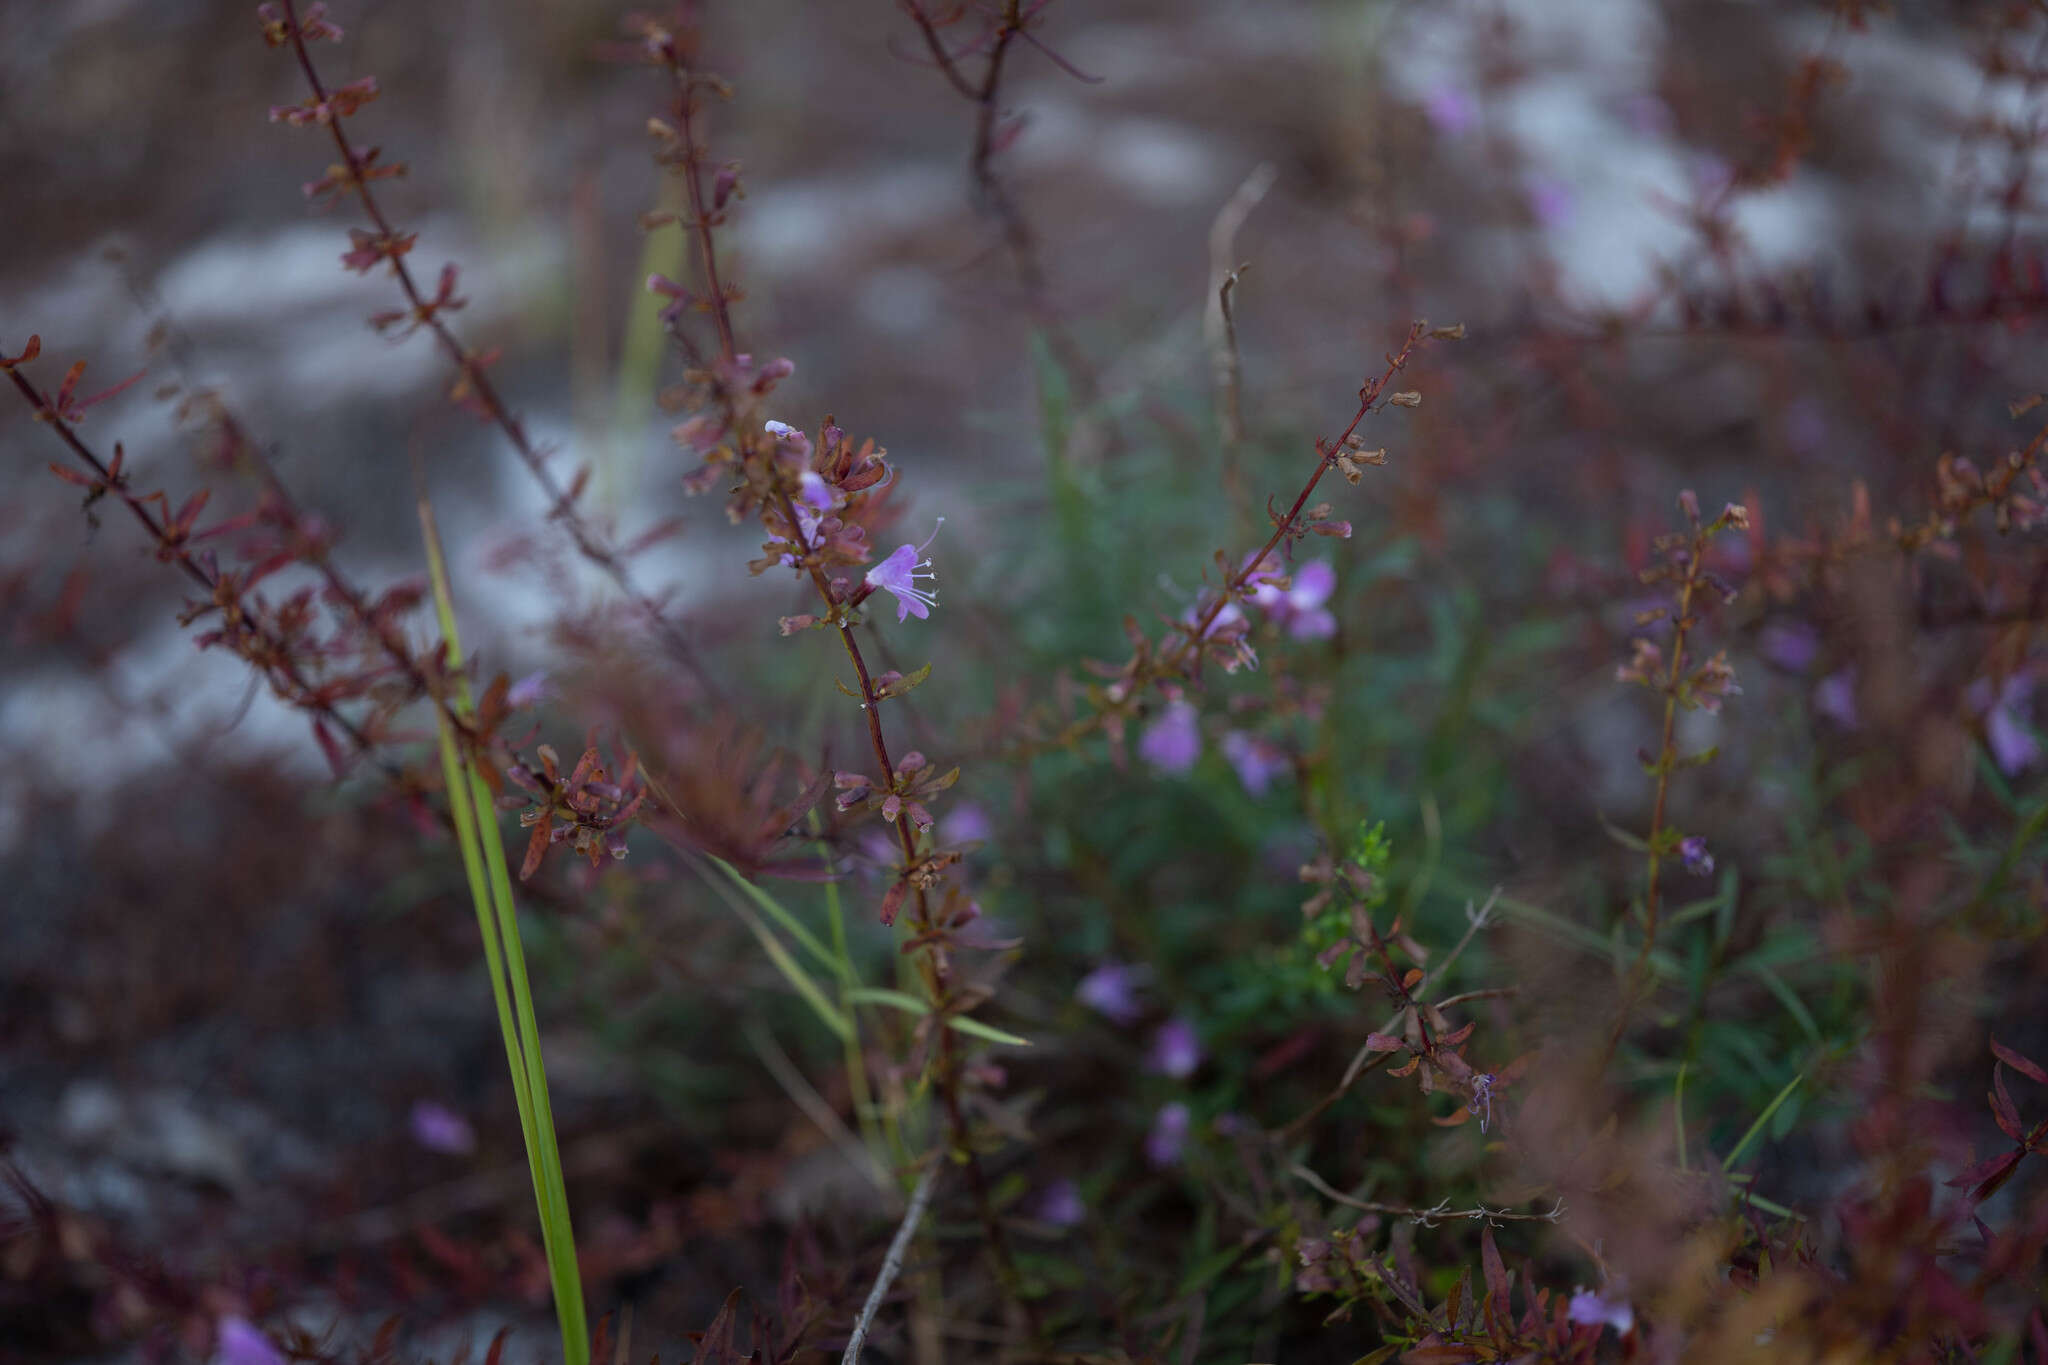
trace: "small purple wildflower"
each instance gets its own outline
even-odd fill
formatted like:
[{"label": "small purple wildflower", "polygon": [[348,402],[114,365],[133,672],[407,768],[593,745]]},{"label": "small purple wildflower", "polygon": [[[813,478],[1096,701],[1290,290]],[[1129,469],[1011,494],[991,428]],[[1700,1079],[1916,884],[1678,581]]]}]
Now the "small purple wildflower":
[{"label": "small purple wildflower", "polygon": [[962,802],[955,805],[939,823],[939,838],[945,845],[955,845],[988,839],[993,831],[991,821],[982,807],[971,802]]},{"label": "small purple wildflower", "polygon": [[1032,1216],[1039,1222],[1062,1228],[1077,1226],[1085,1220],[1086,1208],[1078,1186],[1071,1179],[1060,1179],[1044,1186],[1030,1206]]},{"label": "small purple wildflower", "polygon": [[1541,227],[1554,230],[1569,226],[1575,211],[1574,198],[1570,188],[1564,181],[1545,175],[1532,175],[1527,180],[1524,187],[1531,213]]},{"label": "small purple wildflower", "polygon": [[237,1316],[228,1316],[220,1319],[217,1328],[215,1365],[285,1365],[285,1358],[268,1337],[247,1320]]},{"label": "small purple wildflower", "polygon": [[[936,578],[930,559],[918,558],[937,534],[938,525],[923,545],[904,544],[864,576],[869,588],[888,591],[897,598],[899,624],[910,615],[927,620],[930,607],[936,605],[935,590],[919,586],[917,580]],[[937,524],[944,524],[941,516]]]},{"label": "small purple wildflower", "polygon": [[821,511],[834,510],[838,505],[838,497],[818,472],[807,469],[800,475],[799,502]]},{"label": "small purple wildflower", "polygon": [[1124,1026],[1134,1023],[1143,1013],[1143,1007],[1137,998],[1137,991],[1145,976],[1144,969],[1106,960],[1081,979],[1076,989],[1076,998],[1112,1022]]},{"label": "small purple wildflower", "polygon": [[1139,754],[1149,763],[1166,773],[1180,775],[1191,769],[1202,751],[1198,709],[1185,699],[1175,698],[1167,704],[1160,714],[1145,730],[1139,741]]},{"label": "small purple wildflower", "polygon": [[764,422],[764,430],[769,434],[774,436],[779,440],[795,440],[801,437],[803,433],[788,423],[772,419]]},{"label": "small purple wildflower", "polygon": [[1183,1017],[1175,1017],[1159,1027],[1153,1037],[1146,1065],[1148,1070],[1177,1079],[1185,1079],[1199,1067],[1203,1055],[1197,1032],[1192,1022]]},{"label": "small purple wildflower", "polygon": [[1256,798],[1264,796],[1276,777],[1286,774],[1291,766],[1285,753],[1275,745],[1248,732],[1230,731],[1223,736],[1221,743],[1222,752],[1234,768],[1248,793]]},{"label": "small purple wildflower", "polygon": [[1490,1126],[1493,1089],[1498,1077],[1491,1073],[1481,1073],[1474,1078],[1472,1084],[1472,1095],[1467,1107],[1469,1112],[1478,1117],[1481,1133],[1486,1132]]},{"label": "small purple wildflower", "polygon": [[533,707],[554,694],[546,671],[536,671],[523,677],[509,687],[505,698],[507,705],[514,709],[523,709]]},{"label": "small purple wildflower", "polygon": [[410,1113],[410,1127],[413,1138],[421,1146],[432,1151],[455,1155],[465,1155],[474,1151],[476,1143],[474,1131],[468,1121],[448,1107],[432,1100],[422,1100],[415,1103]]},{"label": "small purple wildflower", "polygon": [[1816,713],[1847,730],[1856,730],[1859,726],[1859,716],[1857,704],[1857,672],[1851,665],[1824,678],[1815,686],[1812,696],[1812,705]]},{"label": "small purple wildflower", "polygon": [[1686,870],[1696,876],[1708,876],[1714,871],[1715,862],[1703,836],[1693,835],[1681,839],[1679,851]]},{"label": "small purple wildflower", "polygon": [[1569,1320],[1576,1324],[1591,1325],[1606,1324],[1625,1336],[1632,1328],[1634,1320],[1632,1307],[1624,1297],[1607,1298],[1597,1291],[1579,1290],[1571,1298],[1568,1311]]},{"label": "small purple wildflower", "polygon": [[1260,574],[1253,591],[1253,601],[1286,627],[1290,635],[1298,639],[1322,639],[1335,635],[1336,619],[1324,606],[1334,590],[1336,579],[1334,568],[1327,561],[1311,561],[1293,575],[1291,586],[1284,592]]},{"label": "small purple wildflower", "polygon": [[1470,131],[1478,123],[1478,109],[1476,103],[1464,89],[1444,82],[1433,87],[1424,99],[1423,110],[1430,123],[1441,134],[1454,137]]},{"label": "small purple wildflower", "polygon": [[1149,1161],[1156,1167],[1163,1168],[1177,1164],[1181,1160],[1190,1124],[1190,1113],[1187,1104],[1175,1101],[1161,1107],[1144,1142],[1144,1150]]},{"label": "small purple wildflower", "polygon": [[1796,621],[1772,623],[1760,632],[1758,644],[1760,654],[1773,666],[1790,673],[1805,673],[1811,669],[1818,657],[1820,646],[1818,634],[1809,623]]},{"label": "small purple wildflower", "polygon": [[2015,776],[2037,764],[2042,758],[2042,744],[2028,725],[2026,709],[2035,685],[2031,675],[2023,671],[2011,674],[1994,697],[1989,680],[1980,679],[1970,685],[1967,694],[1970,704],[1984,716],[1986,744],[1997,766],[2008,777]]}]

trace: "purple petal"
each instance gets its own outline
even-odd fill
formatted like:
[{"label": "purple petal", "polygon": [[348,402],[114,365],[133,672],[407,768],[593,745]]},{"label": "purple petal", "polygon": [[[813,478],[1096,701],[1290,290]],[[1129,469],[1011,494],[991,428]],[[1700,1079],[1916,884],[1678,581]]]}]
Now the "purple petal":
[{"label": "purple petal", "polygon": [[286,1365],[284,1356],[261,1331],[243,1318],[230,1316],[220,1319],[217,1328],[215,1365]]},{"label": "purple petal", "polygon": [[1803,621],[1772,623],[1764,629],[1759,636],[1759,650],[1767,662],[1787,672],[1804,673],[1812,668],[1819,654],[1820,643],[1818,635],[1811,625]]},{"label": "purple petal", "polygon": [[1146,729],[1139,741],[1139,753],[1148,763],[1165,772],[1176,775],[1186,773],[1194,764],[1202,751],[1198,711],[1190,702],[1177,699],[1168,704],[1159,716]]},{"label": "purple petal", "polygon": [[1232,764],[1247,792],[1255,798],[1265,796],[1275,778],[1287,772],[1290,766],[1285,754],[1269,742],[1243,731],[1230,731],[1222,738],[1221,747],[1226,759]]},{"label": "purple petal", "polygon": [[1144,1142],[1144,1147],[1148,1160],[1156,1167],[1164,1168],[1176,1164],[1181,1160],[1190,1124],[1190,1114],[1187,1104],[1174,1102],[1162,1107],[1155,1117],[1153,1125]]},{"label": "purple petal", "polygon": [[1322,605],[1331,595],[1336,585],[1336,573],[1330,562],[1318,560],[1305,565],[1293,576],[1293,584],[1288,594],[1289,604],[1298,610],[1305,611]]},{"label": "purple petal", "polygon": [[421,1100],[412,1107],[410,1118],[411,1133],[415,1141],[428,1150],[455,1155],[465,1155],[474,1151],[476,1143],[473,1128],[464,1118],[447,1107],[432,1100]]},{"label": "purple petal", "polygon": [[1203,1056],[1195,1026],[1188,1019],[1177,1017],[1164,1024],[1155,1032],[1147,1062],[1147,1070],[1177,1079],[1188,1077],[1199,1067]]},{"label": "purple petal", "polygon": [[1032,1216],[1041,1222],[1059,1227],[1074,1227],[1085,1220],[1086,1208],[1077,1185],[1072,1180],[1059,1179],[1044,1187],[1030,1206]]},{"label": "purple petal", "polygon": [[1585,1325],[1603,1324],[1614,1327],[1617,1332],[1625,1334],[1633,1327],[1633,1311],[1628,1302],[1618,1296],[1610,1300],[1593,1291],[1581,1290],[1573,1294],[1567,1314],[1572,1322]]},{"label": "purple petal", "polygon": [[1110,960],[1102,963],[1081,980],[1076,989],[1076,998],[1114,1023],[1127,1026],[1143,1014],[1143,1007],[1137,998],[1137,991],[1143,975],[1142,970]]}]

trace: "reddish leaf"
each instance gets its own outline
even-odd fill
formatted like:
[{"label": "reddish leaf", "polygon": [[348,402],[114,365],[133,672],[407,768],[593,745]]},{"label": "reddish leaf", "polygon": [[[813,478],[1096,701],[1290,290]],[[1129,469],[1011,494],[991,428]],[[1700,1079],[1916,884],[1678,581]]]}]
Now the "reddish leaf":
[{"label": "reddish leaf", "polygon": [[2016,1107],[2005,1084],[2003,1064],[1994,1064],[1994,1087],[1988,1096],[1996,1124],[2006,1136],[2017,1142],[2022,1138],[2022,1124]]},{"label": "reddish leaf", "polygon": [[314,721],[314,734],[329,764],[334,776],[338,780],[345,776],[348,760],[329,729],[324,718],[316,717]]},{"label": "reddish leaf", "polygon": [[519,873],[520,881],[527,881],[540,866],[549,843],[550,831],[550,820],[544,819],[535,825]]},{"label": "reddish leaf", "polygon": [[1399,1037],[1375,1031],[1369,1034],[1365,1042],[1365,1049],[1374,1052],[1387,1052],[1404,1049],[1408,1045]]},{"label": "reddish leaf", "polygon": [[39,334],[31,334],[22,352],[11,357],[0,352],[0,370],[12,370],[15,366],[35,360],[40,354],[41,346]]},{"label": "reddish leaf", "polygon": [[1482,1265],[1489,1296],[1504,1316],[1508,1313],[1512,1281],[1499,1252],[1491,1225],[1482,1227]]},{"label": "reddish leaf", "polygon": [[2040,1084],[2048,1084],[2048,1072],[2034,1062],[1993,1039],[1990,1044],[1991,1050],[1996,1058]]},{"label": "reddish leaf", "polygon": [[1972,1198],[1979,1201],[1989,1197],[2008,1179],[2023,1155],[2023,1150],[2015,1148],[1973,1166],[1944,1183],[1950,1187],[1977,1186],[1972,1192]]}]

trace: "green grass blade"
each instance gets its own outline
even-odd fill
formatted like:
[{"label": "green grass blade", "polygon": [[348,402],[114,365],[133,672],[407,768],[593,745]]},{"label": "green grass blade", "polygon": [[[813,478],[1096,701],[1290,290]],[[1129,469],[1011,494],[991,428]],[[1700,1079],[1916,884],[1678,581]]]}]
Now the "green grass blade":
[{"label": "green grass blade", "polygon": [[[520,940],[510,875],[491,791],[472,755],[462,752],[449,717],[440,716],[440,748],[451,808],[483,940],[542,1225],[543,1241],[563,1344],[565,1365],[588,1365],[590,1339],[571,1222],[533,1003]],[[437,612],[451,670],[460,668],[461,654],[445,563],[429,506],[422,500],[420,512]],[[458,678],[455,687],[456,708],[467,716],[471,704],[467,686]]]},{"label": "green grass blade", "polygon": [[[883,1005],[922,1017],[930,1013],[929,1004],[905,992],[886,988],[863,987],[847,990],[845,998],[852,1003]],[[970,1018],[955,1017],[948,1021],[948,1026],[964,1034],[1011,1046],[1032,1046],[1030,1040]]]},{"label": "green grass blade", "polygon": [[1737,1163],[1760,1135],[1772,1116],[1804,1080],[1803,1071],[1785,1085],[1765,1108],[1723,1161],[1724,1166],[1731,1167]]}]

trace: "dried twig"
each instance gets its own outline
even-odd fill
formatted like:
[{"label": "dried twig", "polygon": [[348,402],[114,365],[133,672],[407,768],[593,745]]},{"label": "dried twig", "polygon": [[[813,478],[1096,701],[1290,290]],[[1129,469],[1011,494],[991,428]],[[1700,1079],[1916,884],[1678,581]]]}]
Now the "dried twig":
[{"label": "dried twig", "polygon": [[903,1219],[888,1249],[874,1284],[860,1312],[842,1357],[842,1365],[857,1365],[872,1320],[901,1269],[910,1241],[925,1212],[933,1192],[941,1166],[935,1161],[921,1177],[913,1191]]}]

